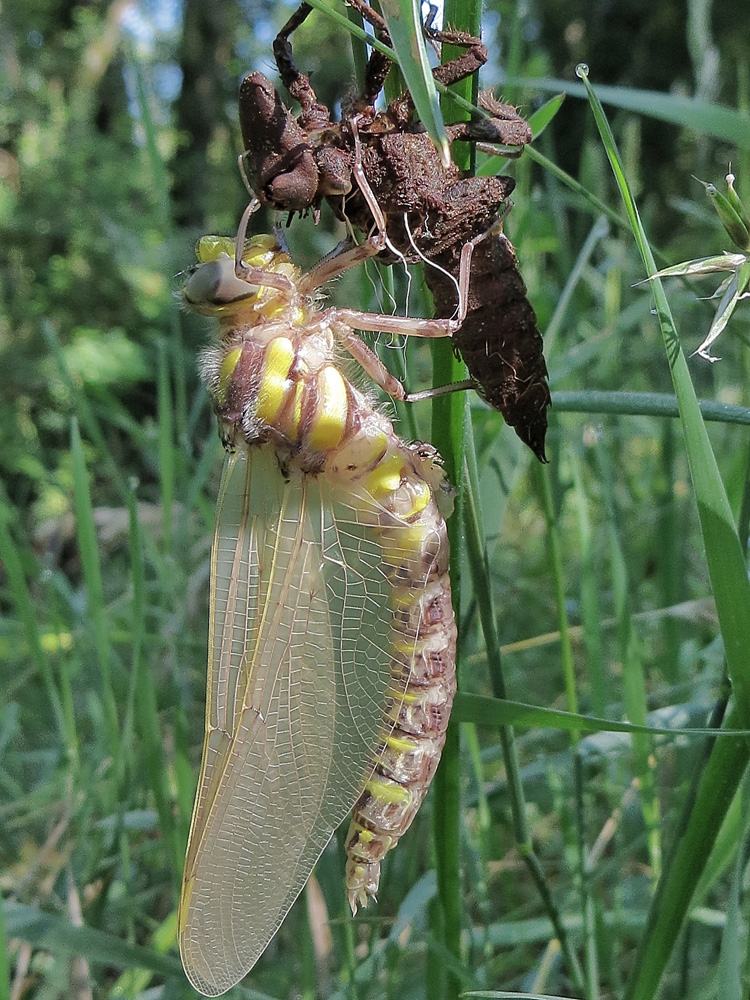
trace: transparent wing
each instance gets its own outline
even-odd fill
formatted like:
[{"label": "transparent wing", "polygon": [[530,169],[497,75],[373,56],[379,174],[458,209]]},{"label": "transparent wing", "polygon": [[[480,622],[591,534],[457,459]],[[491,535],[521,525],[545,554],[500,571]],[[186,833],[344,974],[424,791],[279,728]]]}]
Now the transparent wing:
[{"label": "transparent wing", "polygon": [[208,996],[220,995],[241,979],[259,958],[307,880],[316,860],[359,796],[382,742],[392,643],[391,587],[385,575],[386,559],[372,527],[383,514],[370,498],[333,495],[325,481],[292,470],[286,479],[270,446],[228,455],[222,479],[213,552],[206,737],[184,873],[180,920],[180,944],[184,968],[194,988]]}]

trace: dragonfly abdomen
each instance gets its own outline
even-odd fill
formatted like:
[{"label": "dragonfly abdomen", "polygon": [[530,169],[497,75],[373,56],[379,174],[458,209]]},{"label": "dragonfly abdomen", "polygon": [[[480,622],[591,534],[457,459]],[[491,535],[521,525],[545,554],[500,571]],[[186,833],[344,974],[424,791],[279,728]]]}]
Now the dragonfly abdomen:
[{"label": "dragonfly abdomen", "polygon": [[[446,527],[434,493],[445,489],[433,452],[421,444],[408,446],[397,436],[389,420],[343,377],[332,361],[331,330],[308,319],[302,338],[280,334],[260,344],[257,328],[242,335],[242,343],[226,347],[213,382],[217,409],[234,438],[239,432],[249,446],[276,439],[282,459],[300,465],[304,472],[319,476],[364,519],[368,519],[383,549],[382,570],[392,584],[391,604],[393,609],[391,671],[387,700],[383,707],[382,745],[373,747],[371,772],[363,777],[363,790],[354,807],[346,845],[347,854],[346,885],[353,912],[377,894],[381,860],[407,830],[417,812],[439,763],[455,690],[455,627],[448,574],[449,550]],[[380,516],[373,518],[373,498]],[[312,371],[312,359],[320,365]]]},{"label": "dragonfly abdomen", "polygon": [[382,859],[412,824],[439,763],[455,691],[455,648],[456,634],[448,573],[449,549],[445,522],[439,511],[432,488],[422,476],[420,465],[433,459],[422,455],[419,446],[408,447],[396,438],[397,450],[387,451],[370,476],[377,477],[379,467],[387,468],[398,455],[400,484],[381,501],[386,509],[409,521],[409,533],[396,532],[386,525],[382,532],[394,586],[391,605],[395,608],[388,718],[395,725],[385,738],[373,772],[353,809],[352,819],[346,840],[347,861],[346,884],[352,913],[377,893]]}]

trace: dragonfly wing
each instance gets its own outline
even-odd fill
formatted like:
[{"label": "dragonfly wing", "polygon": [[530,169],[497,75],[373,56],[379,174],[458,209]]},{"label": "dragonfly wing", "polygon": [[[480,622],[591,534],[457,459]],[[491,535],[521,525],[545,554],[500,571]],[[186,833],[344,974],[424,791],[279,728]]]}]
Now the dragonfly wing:
[{"label": "dragonfly wing", "polygon": [[387,579],[384,553],[373,528],[378,510],[363,510],[363,497],[332,491],[323,478],[308,476],[293,468],[283,476],[273,449],[267,446],[228,455],[222,480],[213,553],[206,738],[184,874],[180,921],[180,943],[184,967],[193,986],[206,995],[219,995],[238,982],[257,961],[301,890],[333,832],[350,811],[372,769],[383,736],[392,643],[391,585]]}]

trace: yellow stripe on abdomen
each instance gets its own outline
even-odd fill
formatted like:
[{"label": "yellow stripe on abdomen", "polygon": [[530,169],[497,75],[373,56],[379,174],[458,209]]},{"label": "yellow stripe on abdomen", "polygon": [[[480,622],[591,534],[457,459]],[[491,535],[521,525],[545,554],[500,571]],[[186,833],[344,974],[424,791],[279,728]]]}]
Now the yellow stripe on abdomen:
[{"label": "yellow stripe on abdomen", "polygon": [[327,366],[319,372],[309,390],[316,393],[314,412],[310,422],[306,443],[309,448],[318,451],[328,451],[334,448],[340,443],[345,431],[348,413],[348,399],[346,385],[342,376],[333,366]]},{"label": "yellow stripe on abdomen", "polygon": [[284,337],[278,337],[271,341],[266,349],[260,383],[256,399],[255,414],[258,419],[272,426],[278,418],[291,387],[289,376],[295,360],[295,349],[291,341]]}]

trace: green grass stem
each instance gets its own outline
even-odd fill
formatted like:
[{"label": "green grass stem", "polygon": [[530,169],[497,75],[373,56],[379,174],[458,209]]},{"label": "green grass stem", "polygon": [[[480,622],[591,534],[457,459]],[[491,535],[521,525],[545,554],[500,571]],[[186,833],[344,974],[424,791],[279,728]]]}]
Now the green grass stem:
[{"label": "green grass stem", "polygon": [[[728,672],[733,684],[735,702],[724,723],[728,729],[747,725],[750,714],[750,663],[746,654],[750,646],[750,581],[723,483],[710,445],[670,309],[660,280],[652,281],[652,290],[677,399],[705,548],[706,559],[723,639]],[[688,911],[693,892],[748,761],[748,750],[744,740],[718,740],[703,772],[695,777],[695,800],[686,807],[680,834],[656,894],[626,994],[630,1000],[654,994]],[[654,275],[657,269],[604,112],[588,80],[587,70],[581,73],[600,136],[612,168],[648,276]]]}]

